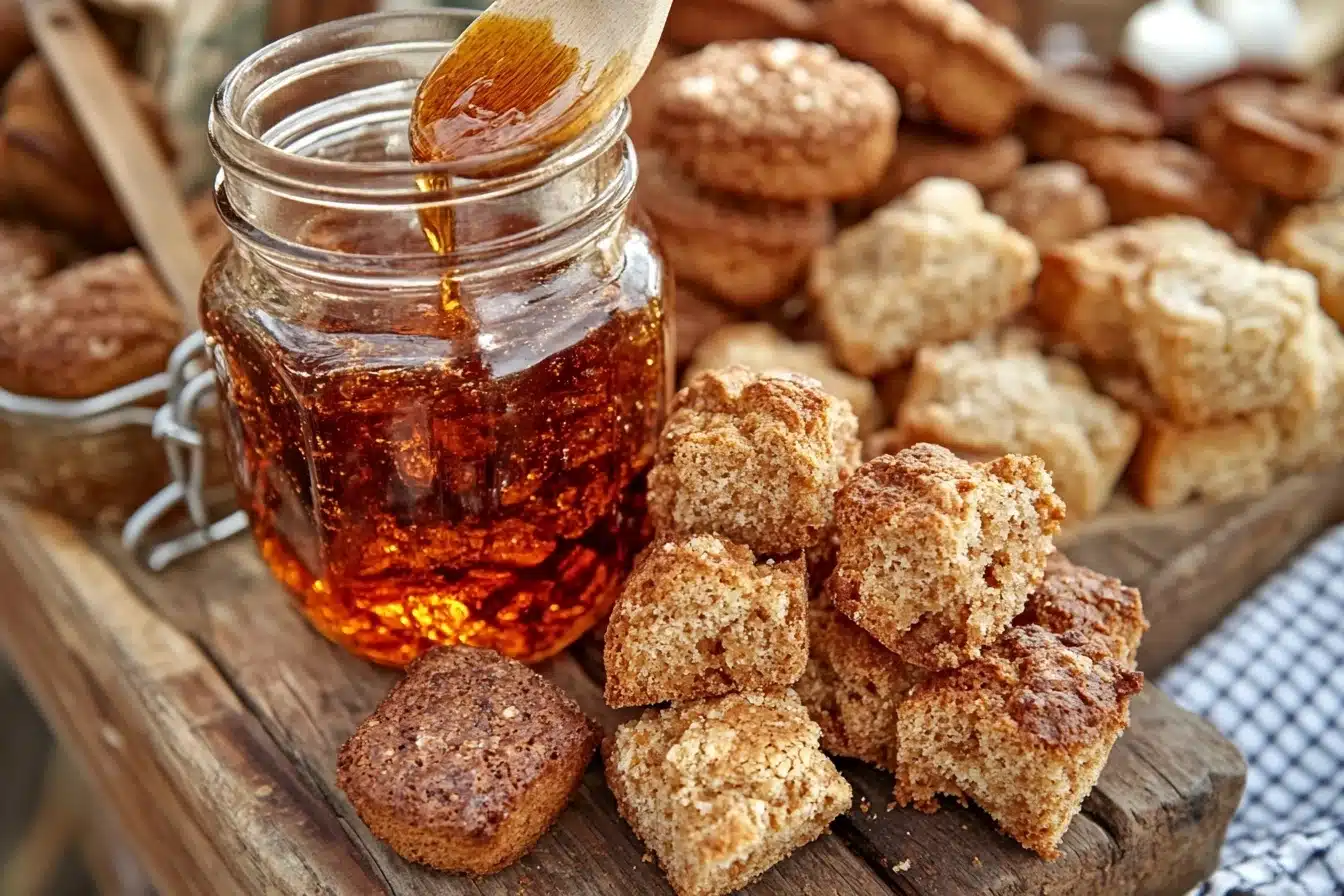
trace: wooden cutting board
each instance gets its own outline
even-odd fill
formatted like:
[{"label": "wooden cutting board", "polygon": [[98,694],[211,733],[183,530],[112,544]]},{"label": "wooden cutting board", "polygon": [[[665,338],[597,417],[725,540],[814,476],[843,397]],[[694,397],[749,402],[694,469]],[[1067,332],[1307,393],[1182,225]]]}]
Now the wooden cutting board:
[{"label": "wooden cutting board", "polygon": [[[111,535],[86,535],[43,513],[0,501],[0,580],[11,584],[0,602],[0,638],[58,735],[116,814],[161,892],[177,894],[497,894],[501,896],[666,894],[670,890],[615,810],[595,762],[571,806],[530,856],[500,875],[479,881],[444,876],[404,863],[370,836],[334,784],[335,754],[341,743],[384,694],[396,675],[352,658],[314,633],[292,608],[245,538],[226,544],[154,576],[134,564]],[[933,815],[888,809],[890,777],[856,763],[842,764],[859,798],[829,835],[772,870],[750,893],[807,896],[834,894],[1182,894],[1209,873],[1244,784],[1244,766],[1235,749],[1208,725],[1179,709],[1150,684],[1133,705],[1134,725],[1117,745],[1100,783],[1067,834],[1060,860],[1046,864],[996,833],[983,813],[954,807]],[[1344,477],[1336,472],[1291,480],[1258,501],[1156,516],[1122,506],[1070,534],[1070,555],[1141,584],[1152,623],[1145,654],[1151,672],[1217,619],[1256,581],[1341,513]],[[624,716],[603,706],[592,644],[543,667],[608,729]]]}]

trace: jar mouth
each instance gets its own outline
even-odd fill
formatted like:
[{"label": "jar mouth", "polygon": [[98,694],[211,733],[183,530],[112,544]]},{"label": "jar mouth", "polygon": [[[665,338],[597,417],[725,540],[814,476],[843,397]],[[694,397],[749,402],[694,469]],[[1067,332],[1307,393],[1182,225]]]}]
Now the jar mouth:
[{"label": "jar mouth", "polygon": [[[411,103],[420,82],[480,11],[455,8],[373,12],[317,26],[274,43],[245,58],[224,80],[213,99],[209,125],[210,146],[222,168],[258,187],[307,202],[336,204],[347,208],[404,207],[450,207],[502,198],[536,189],[590,163],[624,138],[631,113],[624,101],[598,124],[533,165],[498,177],[472,178],[470,164],[461,162],[416,163],[409,160],[408,132]],[[350,146],[362,140],[353,158],[331,158],[328,145],[334,140]],[[344,114],[354,105],[364,109],[364,118],[352,124]],[[396,142],[398,128],[405,147]]]}]

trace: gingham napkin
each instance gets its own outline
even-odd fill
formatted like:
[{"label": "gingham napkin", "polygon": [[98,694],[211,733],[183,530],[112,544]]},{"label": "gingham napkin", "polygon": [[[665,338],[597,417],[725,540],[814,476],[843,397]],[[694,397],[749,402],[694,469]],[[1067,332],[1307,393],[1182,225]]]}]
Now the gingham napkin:
[{"label": "gingham napkin", "polygon": [[1257,592],[1160,679],[1160,687],[1182,706],[1203,716],[1239,746],[1249,765],[1246,793],[1229,830],[1220,868],[1196,893],[1200,896],[1333,896],[1344,893],[1344,529],[1342,525],[1319,540],[1305,553],[1262,585]]}]

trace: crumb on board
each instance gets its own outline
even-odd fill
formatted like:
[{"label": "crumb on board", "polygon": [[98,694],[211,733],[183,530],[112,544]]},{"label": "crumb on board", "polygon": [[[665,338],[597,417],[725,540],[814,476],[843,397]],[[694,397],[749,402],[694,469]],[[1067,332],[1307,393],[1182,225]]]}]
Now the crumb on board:
[{"label": "crumb on board", "polygon": [[898,873],[903,873],[909,871],[912,866],[911,860],[906,859],[892,866],[891,870]]}]

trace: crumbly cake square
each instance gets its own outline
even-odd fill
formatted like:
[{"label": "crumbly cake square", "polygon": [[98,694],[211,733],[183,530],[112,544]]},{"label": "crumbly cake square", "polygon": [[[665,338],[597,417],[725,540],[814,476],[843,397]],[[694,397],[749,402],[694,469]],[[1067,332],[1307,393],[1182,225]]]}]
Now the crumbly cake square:
[{"label": "crumbly cake square", "polygon": [[791,374],[755,373],[736,367],[699,372],[674,398],[660,440],[648,487],[649,510],[657,532],[663,537],[707,533],[727,538],[762,554],[786,554],[815,545],[830,528],[836,490],[859,462],[858,422],[847,403],[826,393],[816,380]]},{"label": "crumbly cake square", "polygon": [[946,446],[960,454],[1019,454],[1039,456],[1049,471],[1056,490],[1075,518],[1093,517],[1109,499],[1137,443],[1140,430],[1139,417],[1093,389],[1089,377],[1079,365],[1062,357],[1047,357],[1031,344],[1031,335],[1011,330],[972,341],[923,348],[919,350],[898,417],[898,430],[904,443],[931,442]]},{"label": "crumbly cake square", "polygon": [[1344,326],[1344,200],[1332,200],[1298,207],[1292,210],[1273,232],[1265,247],[1265,257],[1308,272],[1316,277],[1321,307],[1338,323]]},{"label": "crumbly cake square", "polygon": [[778,562],[770,558],[759,563],[751,550],[708,534],[676,540],[657,540],[639,555],[614,607],[605,634],[606,702],[614,708],[707,698],[735,692],[783,690],[797,681],[806,666],[808,650],[806,607],[808,598],[805,563],[802,559]]},{"label": "crumbly cake square", "polygon": [[928,672],[905,662],[866,633],[821,597],[808,606],[809,658],[804,676],[794,687],[810,715],[822,730],[822,748],[830,754],[860,759],[893,772],[897,768],[898,748],[896,721],[900,706],[913,687],[928,676]]},{"label": "crumbly cake square", "polygon": [[1300,391],[1286,404],[1275,411],[1280,443],[1275,455],[1277,469],[1284,473],[1321,469],[1344,461],[1344,336],[1337,325],[1318,311],[1324,361],[1320,369],[1320,379],[1314,389]]},{"label": "crumbly cake square", "polygon": [[739,366],[758,372],[781,371],[803,375],[817,380],[827,392],[848,402],[858,419],[860,437],[877,428],[886,416],[875,387],[870,380],[847,373],[835,366],[825,345],[817,342],[794,342],[768,322],[743,322],[725,326],[704,340],[687,369],[688,379],[703,370]]},{"label": "crumbly cake square", "polygon": [[1127,310],[1131,293],[1137,290],[1152,263],[1160,253],[1185,246],[1234,251],[1232,239],[1195,218],[1167,217],[1107,228],[1080,239],[1044,250],[1033,309],[1042,325],[1054,336],[1073,344],[1094,360],[1105,362],[1127,362],[1133,359]]},{"label": "crumbly cake square", "polygon": [[900,748],[895,796],[898,802],[933,810],[939,794],[975,800],[1010,837],[1049,860],[1058,856],[1058,843],[1099,777],[1115,741],[1129,724],[1129,699],[1142,688],[1143,676],[1115,659],[1098,660],[1066,645],[1060,636],[1035,625],[1013,628],[977,661],[933,677],[917,687],[901,707],[898,722]]},{"label": "crumbly cake square", "polygon": [[1155,395],[1162,401],[1173,421],[1198,425],[1284,405],[1294,395],[1305,390],[1313,394],[1323,359],[1315,281],[1303,272],[1241,254],[1187,248],[1162,254],[1150,269],[1131,306],[1130,316],[1136,359]]},{"label": "crumbly cake square", "polygon": [[524,665],[487,649],[441,646],[427,653],[407,667],[406,673],[339,751],[336,781],[371,831],[405,858],[445,871],[487,875],[503,869],[527,853],[563,810],[599,743],[600,731],[559,688]]},{"label": "crumbly cake square", "polygon": [[1105,392],[1141,415],[1143,432],[1127,473],[1130,493],[1145,507],[1160,509],[1178,506],[1196,497],[1219,502],[1261,494],[1275,482],[1282,441],[1275,411],[1261,411],[1199,425],[1183,424],[1172,420],[1162,404],[1137,377],[1130,375],[1104,375],[1099,382]]},{"label": "crumbly cake square", "polygon": [[641,719],[623,724],[603,744],[606,774],[620,813],[657,859],[678,896],[720,896],[740,889],[800,847],[816,839],[851,802],[852,789],[819,747],[821,733],[793,692],[772,695],[740,694],[645,712]]},{"label": "crumbly cake square", "polygon": [[919,444],[893,455],[879,457],[862,466],[843,487],[836,501],[837,565],[826,586],[827,595],[841,612],[907,662],[931,669],[949,668],[974,659],[1004,632],[1040,582],[1064,514],[1064,505],[1054,492],[1050,476],[1039,458],[1010,455],[982,464],[967,463],[942,446]]},{"label": "crumbly cake square", "polygon": [[821,33],[847,55],[872,65],[908,96],[914,96],[948,126],[976,136],[992,137],[1009,130],[1040,68],[1013,32],[984,17],[975,7],[963,0],[828,0],[820,5]]},{"label": "crumbly cake square", "polygon": [[1031,285],[1040,267],[1036,246],[994,214],[958,207],[951,212],[899,200],[842,234],[815,256],[808,287],[835,357],[849,371],[867,377],[901,366],[924,344],[962,339],[1014,314],[1030,301]]},{"label": "crumbly cake square", "polygon": [[1139,591],[1116,579],[1074,564],[1057,552],[1048,560],[1042,585],[1029,598],[1025,611],[1013,622],[1015,626],[1037,625],[1058,635],[1065,645],[1082,651],[1099,660],[1112,658],[1134,669],[1140,640],[1148,627]]}]

